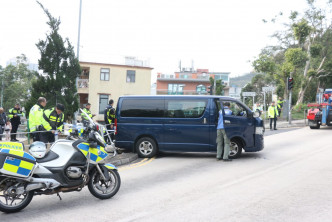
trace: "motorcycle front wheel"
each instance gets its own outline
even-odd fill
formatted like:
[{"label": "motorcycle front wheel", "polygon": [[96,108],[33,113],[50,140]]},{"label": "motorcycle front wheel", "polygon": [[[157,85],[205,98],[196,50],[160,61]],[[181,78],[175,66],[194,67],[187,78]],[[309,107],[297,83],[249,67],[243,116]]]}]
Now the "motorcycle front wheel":
[{"label": "motorcycle front wheel", "polygon": [[95,168],[90,175],[90,179],[88,183],[88,188],[91,194],[100,199],[107,199],[113,197],[118,191],[120,187],[121,183],[120,175],[119,174],[117,170],[114,170],[108,169],[109,179],[110,180],[104,181],[98,170]]},{"label": "motorcycle front wheel", "polygon": [[24,184],[20,184],[16,179],[10,178],[0,177],[0,211],[8,213],[12,213],[17,212],[25,208],[31,201],[33,197],[34,193],[33,191],[25,192],[22,194],[17,194],[18,189],[16,188],[24,186]]}]

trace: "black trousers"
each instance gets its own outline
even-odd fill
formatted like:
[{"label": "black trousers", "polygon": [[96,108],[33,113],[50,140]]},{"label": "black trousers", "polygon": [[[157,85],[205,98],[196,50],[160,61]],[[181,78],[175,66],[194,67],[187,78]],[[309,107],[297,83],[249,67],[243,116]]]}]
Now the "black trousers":
[{"label": "black trousers", "polygon": [[275,118],[270,118],[270,129],[272,129],[272,120],[274,123],[274,129],[276,129],[276,127],[277,117],[273,117]]},{"label": "black trousers", "polygon": [[[104,137],[104,138],[107,143],[111,142],[109,140],[109,136],[108,138],[107,133]],[[112,129],[111,126],[112,125],[107,125],[106,128],[108,130],[112,130],[115,128]],[[111,135],[110,133],[111,140],[114,141],[114,133],[112,133]]]},{"label": "black trousers", "polygon": [[4,125],[0,125],[0,136],[0,140],[2,140],[2,135],[1,134],[4,134]]},{"label": "black trousers", "polygon": [[12,124],[11,136],[11,140],[16,140],[16,135],[18,128],[19,124]]}]

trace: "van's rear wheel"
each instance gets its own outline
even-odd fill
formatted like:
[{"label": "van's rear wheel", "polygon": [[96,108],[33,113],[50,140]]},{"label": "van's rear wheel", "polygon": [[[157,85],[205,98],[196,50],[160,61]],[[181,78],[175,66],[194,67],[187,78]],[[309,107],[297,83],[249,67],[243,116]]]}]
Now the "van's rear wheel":
[{"label": "van's rear wheel", "polygon": [[157,146],[154,140],[148,137],[144,137],[140,139],[136,142],[135,148],[136,146],[136,151],[139,157],[144,158],[150,158],[156,155],[157,153]]},{"label": "van's rear wheel", "polygon": [[230,149],[229,158],[231,159],[235,159],[239,157],[240,157],[240,156],[242,152],[243,147],[242,143],[238,140],[231,140],[230,143]]}]

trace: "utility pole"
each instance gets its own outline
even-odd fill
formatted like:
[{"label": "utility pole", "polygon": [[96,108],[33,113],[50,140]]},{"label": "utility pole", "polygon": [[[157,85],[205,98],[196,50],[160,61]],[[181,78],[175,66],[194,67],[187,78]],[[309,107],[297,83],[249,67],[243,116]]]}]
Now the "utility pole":
[{"label": "utility pole", "polygon": [[288,110],[288,114],[289,126],[291,123],[291,109],[292,93],[292,84],[290,87],[290,84],[289,79],[293,79],[292,78],[293,74],[293,72],[290,72],[290,78],[289,77],[287,81],[287,86],[289,91],[289,95]]},{"label": "utility pole", "polygon": [[[80,35],[81,19],[81,12],[82,4],[82,0],[80,0],[79,15],[78,33],[77,52],[77,58],[79,63],[79,58],[80,42]],[[76,111],[73,116],[73,119],[75,126],[77,121],[76,118],[76,117],[78,113],[78,111]],[[76,77],[76,82],[75,80],[76,84],[77,92],[76,92],[79,97],[78,92],[78,78],[80,77]],[[79,105],[79,100],[78,103]]]},{"label": "utility pole", "polygon": [[2,79],[2,83],[1,94],[1,106],[0,107],[3,107],[3,97],[4,83],[4,79],[3,81],[4,76]]}]

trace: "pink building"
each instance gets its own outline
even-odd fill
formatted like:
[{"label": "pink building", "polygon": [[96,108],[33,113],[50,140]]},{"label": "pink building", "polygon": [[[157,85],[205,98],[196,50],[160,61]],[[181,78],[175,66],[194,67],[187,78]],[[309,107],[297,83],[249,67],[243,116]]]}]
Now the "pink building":
[{"label": "pink building", "polygon": [[199,69],[195,70],[191,69],[182,69],[182,72],[176,72],[173,74],[167,74],[157,73],[157,84],[156,93],[159,95],[166,94],[175,95],[173,94],[184,95],[193,95],[208,94],[210,83],[210,76],[216,80],[222,80],[224,85],[227,85],[224,89],[224,95],[228,95],[229,87],[229,78],[230,72],[211,72],[207,69]]}]

